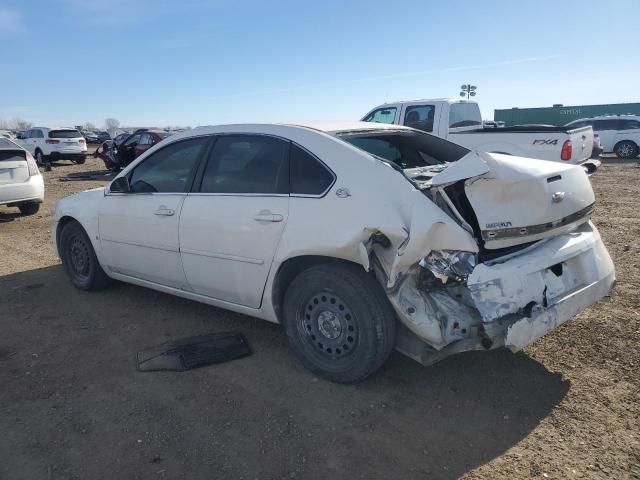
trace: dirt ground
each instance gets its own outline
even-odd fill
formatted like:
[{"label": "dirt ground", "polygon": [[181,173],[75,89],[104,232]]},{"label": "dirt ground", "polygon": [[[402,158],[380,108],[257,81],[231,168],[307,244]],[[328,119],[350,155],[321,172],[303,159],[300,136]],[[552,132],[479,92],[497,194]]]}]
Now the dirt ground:
[{"label": "dirt ground", "polygon": [[[37,215],[20,219],[16,209],[0,208],[0,479],[256,479],[296,478],[303,479],[383,479],[640,478],[640,239],[640,169],[633,164],[605,164],[592,180],[599,199],[594,219],[615,261],[619,282],[610,296],[518,355],[503,351],[461,354],[427,369],[395,352],[379,374],[357,386],[338,386],[313,377],[294,360],[279,326],[123,283],[96,294],[77,291],[68,283],[50,242],[51,215],[54,202],[67,194],[100,185],[101,181],[65,181],[68,174],[101,170],[97,159],[80,166],[61,161],[46,177],[46,202]],[[132,362],[137,350],[171,339],[232,329],[245,333],[255,353],[251,357],[184,373],[139,373]]]}]

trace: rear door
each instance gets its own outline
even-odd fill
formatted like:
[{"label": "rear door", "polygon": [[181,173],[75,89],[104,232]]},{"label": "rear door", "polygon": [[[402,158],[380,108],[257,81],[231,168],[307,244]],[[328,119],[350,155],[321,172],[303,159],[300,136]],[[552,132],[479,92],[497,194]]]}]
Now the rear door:
[{"label": "rear door", "polygon": [[599,135],[603,150],[608,153],[613,151],[618,126],[617,125],[617,119],[603,119],[594,121],[593,128],[594,132]]},{"label": "rear door", "polygon": [[189,287],[196,293],[224,301],[253,308],[260,308],[263,292],[274,255],[288,217],[289,201],[289,143],[283,139],[262,135],[241,134],[237,135],[220,135],[215,142],[194,192],[187,196],[182,207],[179,230],[181,258]]}]

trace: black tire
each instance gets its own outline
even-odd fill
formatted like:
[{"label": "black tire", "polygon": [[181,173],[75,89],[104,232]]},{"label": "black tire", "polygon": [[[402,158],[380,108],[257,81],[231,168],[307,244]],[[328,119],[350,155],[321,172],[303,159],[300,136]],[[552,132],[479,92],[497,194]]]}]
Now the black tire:
[{"label": "black tire", "polygon": [[28,203],[23,203],[18,205],[18,207],[20,211],[23,216],[33,215],[37,213],[39,211],[40,205],[39,203],[33,202],[26,202]]},{"label": "black tire", "polygon": [[78,157],[74,159],[73,162],[77,164],[84,164],[86,160],[85,157]]},{"label": "black tire", "polygon": [[637,157],[639,153],[638,146],[634,142],[630,141],[621,141],[614,147],[614,151],[617,157],[621,159],[632,159]]},{"label": "black tire", "polygon": [[35,152],[35,159],[38,166],[42,166],[46,162],[46,158],[45,157],[40,149],[36,149]]},{"label": "black tire", "polygon": [[89,291],[102,289],[107,287],[114,281],[108,277],[100,265],[98,261],[90,240],[86,233],[80,224],[75,221],[71,221],[62,228],[58,245],[62,263],[74,286],[79,289]]},{"label": "black tire", "polygon": [[283,309],[283,322],[290,346],[308,370],[328,380],[338,383],[354,383],[362,381],[379,369],[389,356],[395,344],[396,328],[395,314],[382,288],[372,275],[366,273],[362,267],[344,264],[321,264],[302,271],[292,282],[285,294]]}]

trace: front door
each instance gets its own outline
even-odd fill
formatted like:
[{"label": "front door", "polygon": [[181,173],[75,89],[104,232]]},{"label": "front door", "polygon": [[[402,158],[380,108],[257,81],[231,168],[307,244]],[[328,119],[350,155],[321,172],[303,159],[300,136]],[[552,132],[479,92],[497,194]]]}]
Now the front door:
[{"label": "front door", "polygon": [[170,144],[146,158],[127,174],[131,191],[122,193],[108,192],[99,214],[99,225],[100,239],[106,265],[114,272],[163,285],[181,289],[185,288],[186,282],[180,259],[178,235],[179,217],[184,200],[193,180],[198,163],[208,141],[208,137],[198,137]]},{"label": "front door", "polygon": [[209,157],[197,190],[186,197],[181,212],[179,233],[182,262],[189,286],[197,293],[228,302],[253,308],[259,308],[272,261],[288,217],[289,197],[288,142],[273,137],[257,135],[224,135],[217,139]]}]

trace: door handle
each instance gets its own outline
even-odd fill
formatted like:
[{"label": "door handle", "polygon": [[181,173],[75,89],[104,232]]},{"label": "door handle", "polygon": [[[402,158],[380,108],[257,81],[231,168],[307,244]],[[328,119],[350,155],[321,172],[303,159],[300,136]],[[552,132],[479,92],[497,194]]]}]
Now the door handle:
[{"label": "door handle", "polygon": [[264,210],[254,216],[254,221],[265,222],[280,222],[284,219],[283,215],[278,214],[274,214],[267,210]]},{"label": "door handle", "polygon": [[160,206],[154,213],[155,215],[162,216],[172,216],[175,214],[175,210],[169,209],[163,206]]}]

